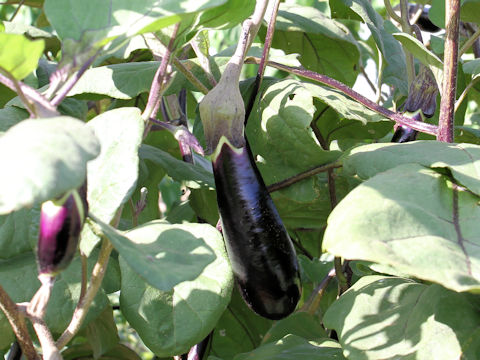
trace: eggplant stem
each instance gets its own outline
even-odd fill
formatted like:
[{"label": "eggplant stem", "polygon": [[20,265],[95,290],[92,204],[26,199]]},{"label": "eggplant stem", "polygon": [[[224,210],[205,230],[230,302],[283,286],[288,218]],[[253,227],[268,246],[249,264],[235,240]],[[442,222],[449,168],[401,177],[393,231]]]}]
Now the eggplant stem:
[{"label": "eggplant stem", "polygon": [[339,287],[339,291],[338,295],[341,296],[344,292],[348,290],[349,286],[348,285],[348,281],[343,271],[342,259],[339,257],[335,257],[334,260],[335,271],[338,282]]},{"label": "eggplant stem", "polygon": [[59,350],[56,345],[52,335],[48,327],[42,318],[38,317],[34,315],[29,316],[32,323],[34,329],[36,333],[41,346],[44,360],[63,360]]},{"label": "eggplant stem", "polygon": [[41,286],[31,300],[28,306],[27,311],[28,316],[37,317],[41,319],[44,317],[48,303],[55,281],[55,277],[48,275],[42,274],[37,277],[41,281]]},{"label": "eggplant stem", "polygon": [[40,360],[40,358],[36,351],[34,347],[26,325],[25,318],[23,315],[1,285],[0,286],[0,309],[2,310],[9,322],[18,341],[23,353],[28,360]]},{"label": "eggplant stem", "polygon": [[206,94],[207,94],[209,90],[188,68],[184,66],[182,62],[177,58],[173,56],[172,61],[173,65],[177,68],[177,70],[183,74],[188,81],[198,89],[201,93]]}]

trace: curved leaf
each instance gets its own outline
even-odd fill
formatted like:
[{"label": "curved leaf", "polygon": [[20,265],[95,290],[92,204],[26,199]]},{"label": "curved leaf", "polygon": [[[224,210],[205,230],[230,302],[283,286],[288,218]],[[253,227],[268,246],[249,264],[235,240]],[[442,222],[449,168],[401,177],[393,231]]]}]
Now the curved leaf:
[{"label": "curved leaf", "polygon": [[11,34],[0,32],[0,48],[4,50],[0,52],[0,68],[9,73],[17,80],[21,80],[33,71],[38,66],[38,61],[42,55],[45,45],[43,40],[32,41],[28,39],[23,35],[15,34]]},{"label": "curved leaf", "polygon": [[42,202],[59,196],[71,189],[79,187],[84,183],[86,176],[86,163],[98,155],[100,151],[98,140],[93,132],[81,121],[68,117],[57,117],[53,118],[25,120],[10,128],[0,139],[0,153],[10,155],[0,157],[0,166],[3,174],[0,178],[0,214],[4,214],[38,202]]}]

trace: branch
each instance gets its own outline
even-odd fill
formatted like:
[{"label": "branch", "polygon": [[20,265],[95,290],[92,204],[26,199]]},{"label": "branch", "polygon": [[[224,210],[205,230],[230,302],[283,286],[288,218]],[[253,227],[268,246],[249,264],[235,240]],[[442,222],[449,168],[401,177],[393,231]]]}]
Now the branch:
[{"label": "branch", "polygon": [[332,268],[326,276],[322,280],[318,286],[313,290],[312,294],[308,300],[304,304],[300,310],[308,313],[314,315],[318,309],[320,305],[321,299],[322,299],[326,289],[330,282],[336,275],[335,268]]},{"label": "branch", "polygon": [[438,141],[449,142],[453,142],[454,113],[455,105],[457,72],[458,50],[459,27],[460,9],[460,0],[447,0],[446,5],[446,14],[445,18],[449,20],[446,25],[446,34],[443,71],[444,75],[442,85],[442,95],[440,107],[439,124],[439,128],[437,138]]},{"label": "branch", "polygon": [[460,50],[458,56],[461,57],[465,52],[469,50],[469,49],[475,42],[480,36],[480,26],[475,33],[466,41]]},{"label": "branch", "polygon": [[204,94],[207,94],[209,90],[188,68],[184,66],[178,58],[174,57],[173,56],[172,61],[175,67],[184,75],[186,79],[190,81],[190,83],[194,85],[198,90]]},{"label": "branch", "polygon": [[335,162],[318,166],[301,173],[288,178],[279,182],[267,186],[267,188],[270,193],[276,191],[280,190],[300,181],[319,173],[327,171],[331,169],[338,168],[342,166],[342,165],[339,161]]},{"label": "branch", "polygon": [[170,59],[176,37],[179,27],[180,23],[177,23],[175,26],[168,45],[162,57],[162,60],[152,82],[146,107],[145,108],[142,117],[146,123],[150,117],[156,117],[155,108],[159,109],[157,105],[161,96],[165,90],[166,76],[167,69]]},{"label": "branch", "polygon": [[[96,263],[93,269],[89,286],[84,296],[77,305],[70,323],[67,328],[57,341],[56,346],[61,349],[72,339],[79,330],[94,298],[100,287],[106,271],[110,254],[113,249],[113,246],[107,238],[103,237],[101,249]],[[89,217],[93,216],[90,213]]]},{"label": "branch", "polygon": [[477,77],[476,77],[466,86],[464,90],[455,103],[454,112],[458,112],[457,111],[463,101],[466,97],[467,94],[471,89],[474,86],[480,81],[480,76],[479,76]]},{"label": "branch", "polygon": [[61,91],[51,100],[51,104],[56,107],[61,103],[81,77],[94,61],[98,54],[98,52],[88,59],[82,66],[79,71],[74,74],[61,89]]},{"label": "branch", "polygon": [[[398,113],[393,112],[379,105],[358,93],[346,85],[325,75],[319,74],[312,71],[300,68],[296,68],[280,64],[272,61],[268,61],[268,65],[281,70],[306,78],[316,81],[336,89],[360,103],[371,110],[376,112],[397,123],[408,126],[418,131],[436,136],[438,130],[437,126],[418,121]],[[246,61],[246,63],[251,63],[258,64],[261,59],[254,57],[249,57]]]},{"label": "branch", "polygon": [[262,55],[257,72],[253,90],[246,108],[245,122],[247,122],[253,108],[255,100],[258,94],[263,78],[271,46],[275,29],[276,17],[277,17],[280,1],[281,0],[275,0],[272,10],[272,12],[268,26],[263,49]]},{"label": "branch", "polygon": [[[408,33],[406,34],[412,35],[412,31],[409,20],[409,16],[408,1],[406,0],[400,0],[401,20],[402,18],[401,24],[403,32]],[[415,72],[414,59],[412,54],[406,47],[402,45],[405,54],[406,60],[407,77],[408,81],[408,86],[409,88],[415,77]]]},{"label": "branch", "polygon": [[[50,117],[59,115],[56,108],[42,95],[35,89],[25,84],[24,83],[4,74],[0,70],[0,83],[11,89],[13,91],[17,93],[20,98],[27,109],[27,110],[31,111],[30,106],[33,105],[34,107],[33,114],[30,115],[41,117]],[[6,71],[5,73],[9,75]]]},{"label": "branch", "polygon": [[4,313],[10,324],[13,330],[21,348],[23,353],[28,360],[40,360],[39,356],[35,350],[27,328],[24,316],[19,312],[15,303],[14,303],[0,284],[0,308]]},{"label": "branch", "polygon": [[42,350],[44,360],[63,360],[59,350],[56,345],[52,335],[48,327],[42,318],[39,317],[32,314],[29,317],[31,321],[40,343]]}]

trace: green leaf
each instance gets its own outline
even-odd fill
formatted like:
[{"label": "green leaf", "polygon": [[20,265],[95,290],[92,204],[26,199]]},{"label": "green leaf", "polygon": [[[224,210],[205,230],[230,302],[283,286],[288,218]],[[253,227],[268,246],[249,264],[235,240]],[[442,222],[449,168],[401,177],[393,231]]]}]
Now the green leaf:
[{"label": "green leaf", "polygon": [[37,66],[44,49],[44,40],[39,40],[33,41],[26,38],[25,36],[16,34],[9,34],[1,32],[0,35],[0,49],[9,50],[0,52],[0,69],[9,73],[16,79],[20,80],[24,78],[34,70]]},{"label": "green leaf", "polygon": [[193,188],[198,188],[202,187],[215,188],[215,184],[212,172],[206,169],[200,165],[188,163],[175,158],[167,152],[149,145],[142,145],[139,150],[139,155],[141,159],[149,160],[165,169],[168,175],[178,182],[186,181],[186,186]]},{"label": "green leaf", "polygon": [[28,112],[22,109],[12,106],[8,106],[0,110],[0,137],[10,128],[23,120],[27,119],[29,116]]},{"label": "green leaf", "polygon": [[[87,195],[89,206],[89,211],[104,222],[110,223],[119,207],[127,201],[135,187],[138,175],[138,149],[142,140],[144,125],[139,108],[120,108],[105,112],[91,120],[87,125],[95,134],[101,145],[101,153],[96,159],[88,164]],[[82,233],[82,240],[80,246],[83,252],[88,255],[99,240],[86,226]]]},{"label": "green leaf", "polygon": [[45,43],[45,50],[51,51],[54,55],[59,51],[61,46],[60,42],[56,36],[49,32],[20,22],[15,22],[3,21],[3,25],[5,26],[5,32],[8,33],[24,35],[31,40],[44,39]]},{"label": "green leaf", "polygon": [[262,346],[268,343],[277,342],[289,334],[297,336],[309,341],[319,341],[323,338],[328,338],[327,334],[320,321],[319,320],[318,316],[311,315],[305,312],[296,312],[284,319],[277,321],[265,335],[262,341]]},{"label": "green leaf", "polygon": [[[359,61],[360,54],[357,42],[348,28],[338,21],[330,19],[316,9],[310,7],[282,4],[277,16],[275,34],[271,47],[284,50],[287,54],[300,53],[299,60],[306,69],[330,76],[348,85],[353,85],[357,75],[355,68]],[[265,29],[261,29],[262,33],[265,34]]]},{"label": "green leaf", "polygon": [[141,360],[141,357],[128,347],[122,344],[118,344],[112,349],[99,358],[94,358],[94,352],[89,344],[85,343],[83,344],[79,344],[69,345],[67,349],[62,352],[61,354],[64,360],[68,360],[89,359],[93,358],[97,360]]},{"label": "green leaf", "polygon": [[[325,151],[316,140],[310,125],[315,109],[309,85],[293,80],[285,80],[277,82],[266,88],[261,99],[259,107],[253,109],[252,114],[259,114],[261,119],[251,118],[248,123],[246,129],[247,136],[253,152],[256,156],[257,165],[267,185],[276,183],[303,172],[334,161],[342,154],[336,151]],[[302,227],[312,227],[319,228],[325,225],[320,219],[325,220],[330,210],[330,203],[328,199],[328,187],[326,187],[326,178],[324,174],[310,177],[277,192],[272,193],[272,197],[286,226],[291,228]]]},{"label": "green leaf", "polygon": [[185,0],[181,1],[155,0],[145,0],[133,2],[126,0],[114,0],[110,2],[105,2],[101,0],[88,0],[70,3],[62,0],[45,0],[44,10],[49,21],[61,39],[67,39],[80,40],[88,30],[89,36],[98,41],[102,39],[110,40],[118,36],[123,35],[127,37],[146,32],[154,32],[180,21],[182,14],[197,12],[209,9],[223,4],[226,0]]},{"label": "green leaf", "polygon": [[82,122],[73,118],[65,117],[56,117],[45,119],[32,119],[23,121],[12,127],[0,138],[0,153],[10,155],[0,157],[0,167],[4,175],[0,179],[0,214],[8,213],[37,202],[42,202],[56,197],[71,189],[80,187],[84,183],[86,176],[86,164],[99,154],[99,143],[93,132]]},{"label": "green leaf", "polygon": [[104,66],[88,69],[67,95],[72,96],[83,94],[94,94],[103,95],[114,98],[127,100],[133,98],[143,92],[149,91],[151,83],[160,63],[152,60],[151,62],[141,62],[123,63]]},{"label": "green leaf", "polygon": [[0,259],[8,259],[32,250],[29,240],[34,229],[29,226],[32,222],[32,210],[28,209],[21,209],[6,215],[0,216]]},{"label": "green leaf", "polygon": [[474,76],[480,74],[480,59],[475,59],[464,63],[462,67],[463,67],[463,71],[468,74],[472,74]]},{"label": "green leaf", "polygon": [[404,52],[399,43],[395,40],[391,34],[392,28],[397,29],[388,21],[384,21],[380,15],[375,10],[369,0],[342,0],[343,3],[360,16],[369,29],[378,48],[384,59],[383,81],[388,84],[394,85],[406,94],[408,90],[405,77],[406,73],[406,65]]},{"label": "green leaf", "polygon": [[273,321],[262,317],[253,312],[246,304],[241,295],[236,285],[233,290],[231,300],[215,327],[211,342],[212,346],[211,353],[225,360],[232,360],[236,354],[252,351],[260,345],[265,334],[273,324]]},{"label": "green leaf", "polygon": [[[76,256],[69,267],[57,276],[55,283],[48,305],[45,320],[49,328],[54,335],[59,335],[63,332],[70,322],[75,308],[79,299],[81,288],[81,274],[82,274],[80,257]],[[29,252],[13,258],[0,262],[0,284],[10,296],[14,302],[29,302],[37,290],[40,286],[40,282],[37,278],[37,267],[34,254]],[[99,315],[108,303],[108,299],[101,289],[97,294],[89,310],[86,318],[82,326],[85,326]],[[96,258],[92,257],[88,261],[88,270],[91,274]],[[2,332],[1,340],[9,332]]]},{"label": "green leaf", "polygon": [[113,315],[113,311],[111,307],[106,307],[102,313],[93,321],[88,324],[86,328],[86,337],[93,351],[93,355],[94,359],[97,359],[117,346],[119,339],[116,326]]},{"label": "green leaf", "polygon": [[438,168],[446,168],[450,170],[453,176],[459,183],[480,196],[480,146],[471,144],[456,144],[432,141],[417,141],[403,144],[393,144],[389,143],[365,145],[352,149],[343,161],[344,169],[347,173],[356,174],[362,179],[368,179],[376,174],[387,170],[401,164],[412,163],[417,163],[427,167]]},{"label": "green leaf", "polygon": [[439,283],[448,288],[458,291],[480,291],[480,238],[476,229],[480,218],[479,197],[461,188],[457,188],[445,177],[434,171],[417,164],[404,164],[378,174],[357,187],[344,198],[331,213],[323,241],[323,248],[332,254],[349,259],[365,260],[391,266],[399,271],[421,279]]},{"label": "green leaf", "polygon": [[240,354],[234,357],[234,360],[245,360],[249,359],[264,360],[297,360],[303,358],[311,360],[318,360],[345,359],[342,355],[342,350],[338,343],[330,339],[324,339],[318,342],[310,341],[295,335],[288,335],[275,343],[269,343],[261,346],[250,353]]},{"label": "green leaf", "polygon": [[205,268],[215,260],[214,250],[208,245],[210,241],[217,242],[222,240],[219,232],[209,224],[170,224],[157,220],[142,225],[130,231],[123,234],[103,223],[99,224],[102,230],[128,265],[149,284],[159,290],[168,291],[178,284],[195,279],[200,275]]},{"label": "green leaf", "polygon": [[477,24],[480,24],[480,1],[478,0],[465,0],[463,1],[462,1],[460,17],[463,22],[473,22]]},{"label": "green leaf", "polygon": [[368,276],[362,278],[330,307],[324,318],[325,326],[336,330],[345,355],[350,359],[418,359],[429,360],[476,359],[480,349],[480,334],[477,329],[480,318],[478,310],[467,294],[454,293],[438,285],[424,285],[406,279],[375,276]]},{"label": "green leaf", "polygon": [[[209,263],[197,277],[192,280],[179,283],[171,291],[165,292],[149,286],[135,273],[121,256],[120,263],[122,271],[122,288],[120,298],[120,304],[122,312],[132,327],[136,330],[147,347],[160,357],[166,357],[187,352],[194,345],[202,340],[210,333],[228,304],[233,284],[233,277],[227,257],[221,236],[212,232],[214,228],[208,225],[202,224],[165,225],[173,228],[196,231],[200,230],[203,234],[206,229],[211,234],[204,238],[207,247],[213,250],[215,254],[215,260]],[[191,261],[185,262],[176,262],[165,271],[165,276],[171,276],[182,267],[188,267],[193,260],[198,258],[201,253],[190,255]],[[179,240],[184,245],[178,244],[177,248],[184,252],[188,249],[182,240],[173,238],[172,242]],[[200,251],[204,252],[205,247]]]},{"label": "green leaf", "polygon": [[408,34],[404,33],[396,33],[392,35],[403,44],[420,62],[426,66],[433,66],[439,69],[443,69],[443,63],[439,57],[432,52],[426,48],[424,44],[414,37]]}]

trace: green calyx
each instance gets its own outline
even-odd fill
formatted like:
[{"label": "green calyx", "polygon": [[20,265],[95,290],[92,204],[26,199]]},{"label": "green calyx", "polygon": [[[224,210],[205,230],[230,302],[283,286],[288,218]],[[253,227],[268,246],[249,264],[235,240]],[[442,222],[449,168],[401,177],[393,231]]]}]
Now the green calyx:
[{"label": "green calyx", "polygon": [[216,149],[221,138],[224,137],[235,147],[240,148],[245,145],[244,132],[245,110],[244,102],[238,86],[239,80],[239,76],[238,67],[233,64],[228,64],[218,84],[204,97],[199,106],[201,120],[203,124],[208,155]]}]

